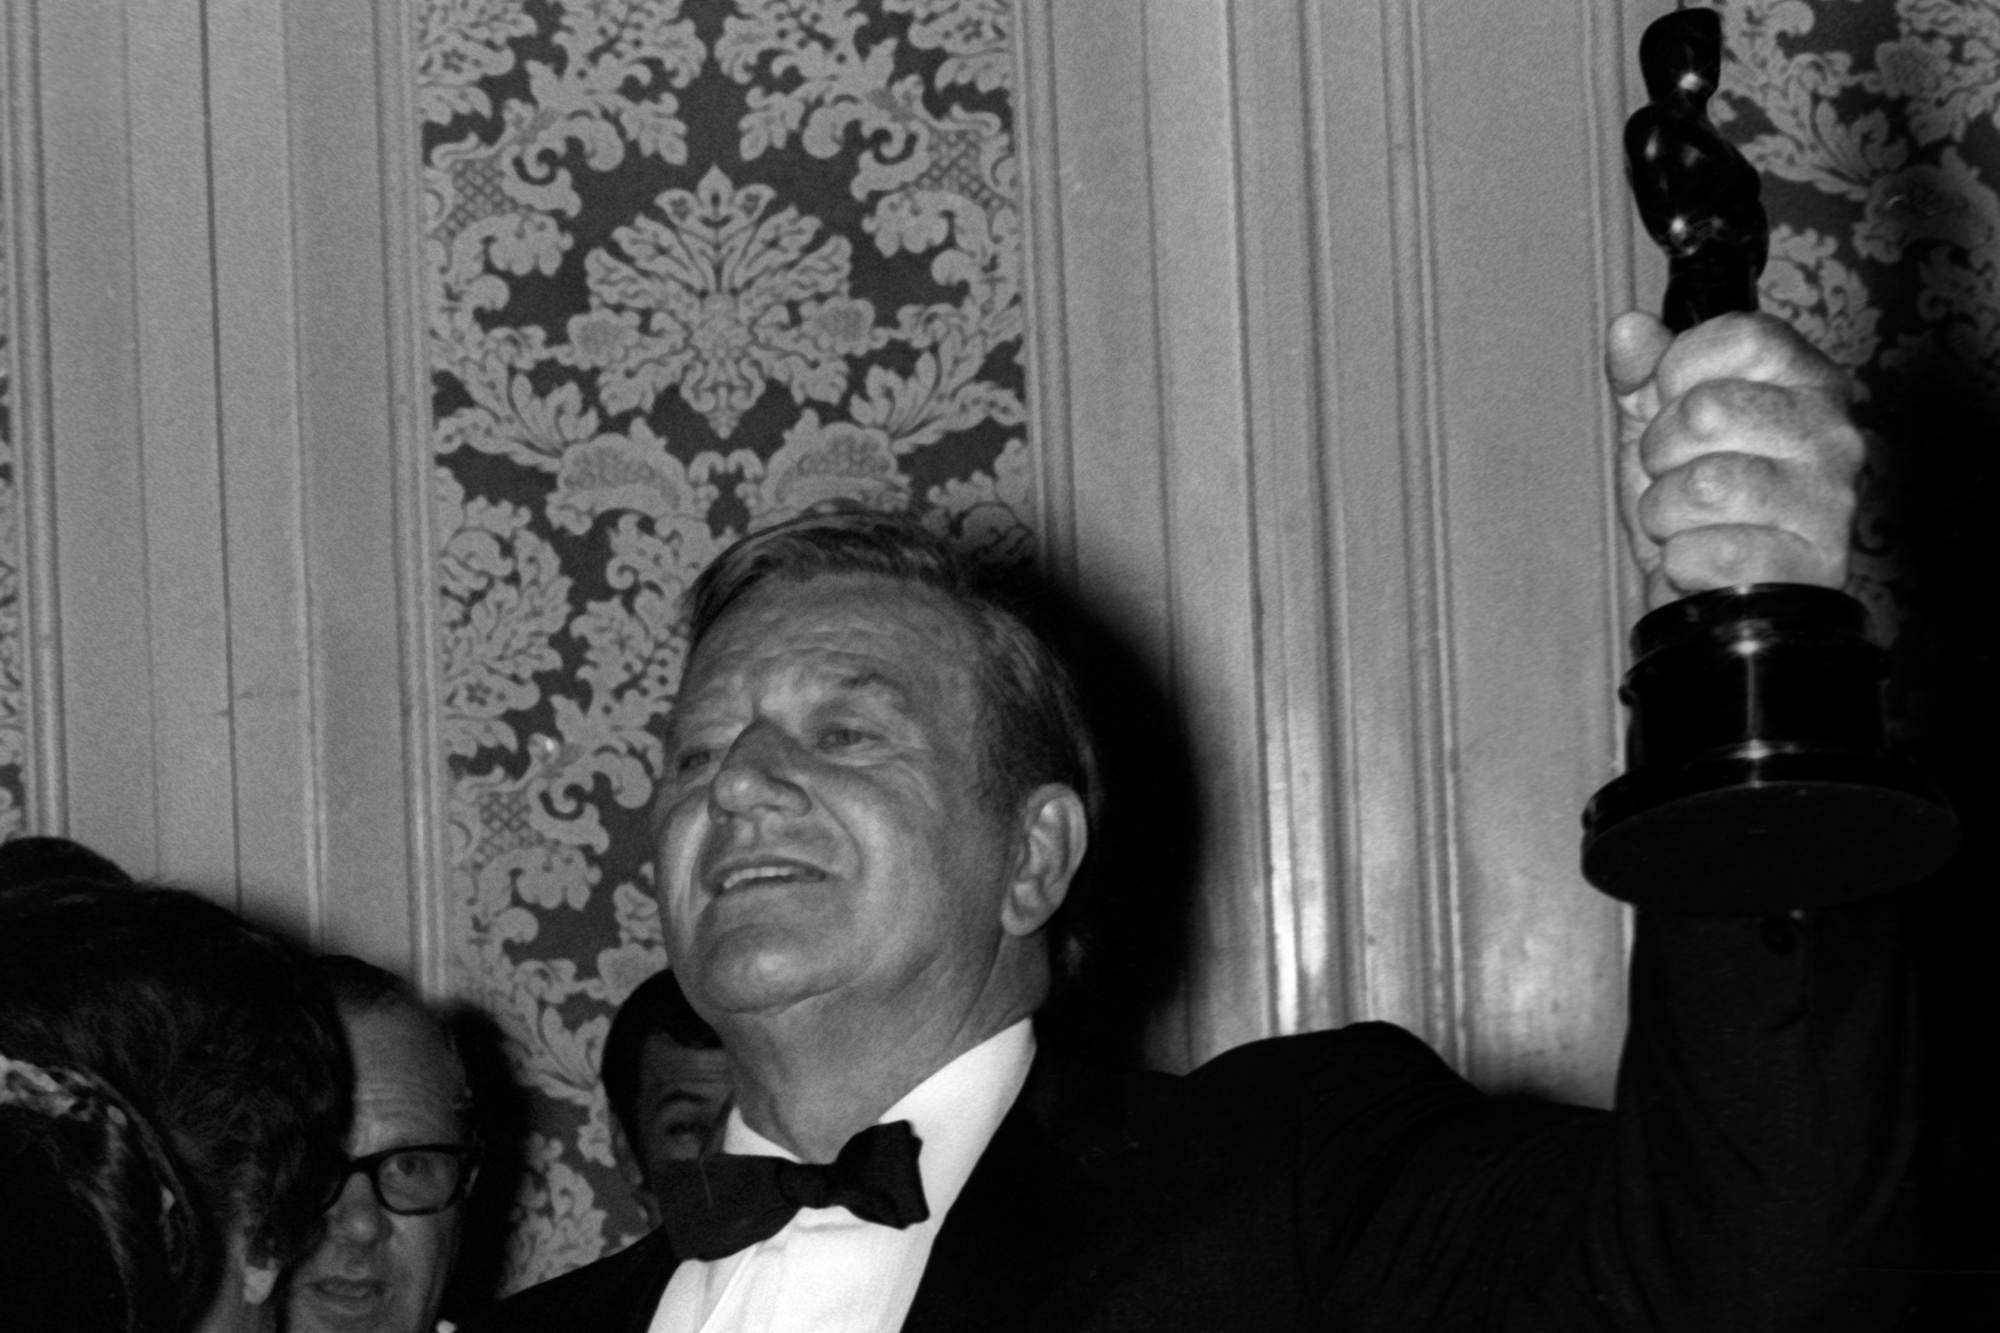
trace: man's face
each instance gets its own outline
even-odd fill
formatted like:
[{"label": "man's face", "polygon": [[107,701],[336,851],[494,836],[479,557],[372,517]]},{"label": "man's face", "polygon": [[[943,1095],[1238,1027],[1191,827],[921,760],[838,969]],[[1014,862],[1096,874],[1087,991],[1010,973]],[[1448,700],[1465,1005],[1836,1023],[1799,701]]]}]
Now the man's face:
[{"label": "man's face", "polygon": [[805,581],[774,580],[753,590],[713,627],[688,665],[672,727],[656,817],[658,882],[672,965],[698,1006],[710,1014],[765,1013],[799,1004],[838,1005],[849,1015],[946,1013],[989,986],[1003,942],[1000,918],[1010,850],[1009,825],[981,800],[974,639],[954,606],[931,591],[875,577],[828,577]]},{"label": "man's face", "polygon": [[650,1185],[657,1163],[698,1158],[711,1133],[726,1112],[732,1089],[727,1053],[721,1050],[684,1047],[660,1032],[647,1038],[642,1059],[636,1111],[643,1142],[636,1147]]},{"label": "man's face", "polygon": [[613,1139],[621,1167],[650,1225],[657,1225],[659,1217],[656,1201],[663,1187],[660,1177],[667,1163],[697,1159],[726,1114],[733,1089],[726,1051],[682,1046],[664,1033],[653,1033],[644,1043],[635,1103],[631,1110],[640,1141],[630,1142],[621,1128]]},{"label": "man's face", "polygon": [[[460,1204],[430,1215],[399,1215],[383,1209],[364,1172],[350,1175],[328,1213],[323,1241],[290,1278],[287,1327],[290,1333],[353,1333],[357,1330],[408,1333],[431,1329],[458,1248]],[[399,1007],[343,1014],[355,1062],[354,1116],[347,1149],[354,1159],[400,1146],[463,1143],[456,1101],[461,1089],[458,1060],[427,1022]]]}]

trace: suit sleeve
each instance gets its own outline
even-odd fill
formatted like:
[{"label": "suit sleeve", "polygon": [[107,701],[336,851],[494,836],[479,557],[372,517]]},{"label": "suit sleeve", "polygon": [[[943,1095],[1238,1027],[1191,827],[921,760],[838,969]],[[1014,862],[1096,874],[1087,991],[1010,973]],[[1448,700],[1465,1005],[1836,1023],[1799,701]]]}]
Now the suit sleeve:
[{"label": "suit sleeve", "polygon": [[1377,1203],[1324,1277],[1327,1326],[1348,1329],[1837,1330],[1888,1327],[1896,1312],[1915,1116],[1910,1006],[1893,900],[1758,921],[1641,916],[1631,969],[1631,1019],[1613,1113],[1472,1098],[1434,1116],[1389,1169]]}]

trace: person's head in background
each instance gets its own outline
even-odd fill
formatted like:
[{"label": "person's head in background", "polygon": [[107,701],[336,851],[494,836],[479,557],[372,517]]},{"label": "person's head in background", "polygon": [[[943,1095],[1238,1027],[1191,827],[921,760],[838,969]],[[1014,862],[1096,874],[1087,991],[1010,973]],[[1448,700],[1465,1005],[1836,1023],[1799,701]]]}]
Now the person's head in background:
[{"label": "person's head in background", "polygon": [[398,977],[359,959],[337,956],[319,959],[315,966],[334,999],[348,1037],[355,1071],[354,1112],[348,1140],[346,1172],[328,1208],[319,1245],[286,1279],[287,1333],[419,1333],[433,1328],[458,1254],[463,1228],[463,1203],[477,1169],[467,1071],[449,1027]]},{"label": "person's head in background", "polygon": [[617,1127],[614,1139],[622,1166],[650,1225],[658,1223],[657,1188],[663,1162],[694,1159],[704,1151],[729,1107],[731,1090],[728,1061],[718,1034],[690,1007],[672,971],[659,972],[640,985],[617,1011],[606,1038],[601,1061],[601,1077]]},{"label": "person's head in background", "polygon": [[347,1053],[331,1003],[301,955],[196,894],[160,887],[22,875],[0,895],[0,1053],[8,1062],[0,1097],[0,1320],[23,1330],[261,1330],[275,1328],[277,1276],[310,1246],[338,1163],[349,1111]]},{"label": "person's head in background", "polygon": [[0,892],[19,886],[59,879],[83,880],[106,884],[130,884],[131,876],[113,861],[86,845],[64,837],[44,835],[25,835],[0,843]]}]

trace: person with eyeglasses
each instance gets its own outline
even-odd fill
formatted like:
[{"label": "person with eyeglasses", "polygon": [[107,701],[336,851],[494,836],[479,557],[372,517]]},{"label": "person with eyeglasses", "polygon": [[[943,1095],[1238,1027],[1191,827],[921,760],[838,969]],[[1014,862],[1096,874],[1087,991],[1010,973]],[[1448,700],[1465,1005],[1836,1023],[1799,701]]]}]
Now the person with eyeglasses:
[{"label": "person with eyeglasses", "polygon": [[355,1071],[354,1104],[345,1169],[327,1206],[320,1242],[288,1277],[287,1333],[425,1333],[444,1327],[437,1318],[459,1250],[465,1199],[477,1175],[479,1154],[472,1130],[471,1097],[465,1065],[449,1028],[402,981],[386,971],[348,956],[320,958],[315,965],[334,998],[348,1038]]}]

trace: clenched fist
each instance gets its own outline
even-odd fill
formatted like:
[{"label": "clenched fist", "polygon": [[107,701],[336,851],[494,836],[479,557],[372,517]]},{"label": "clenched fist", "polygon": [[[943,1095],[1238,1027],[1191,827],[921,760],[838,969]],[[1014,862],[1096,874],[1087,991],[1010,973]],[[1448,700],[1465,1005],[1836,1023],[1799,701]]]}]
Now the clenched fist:
[{"label": "clenched fist", "polygon": [[1606,370],[1620,413],[1620,513],[1645,581],[1648,609],[1701,590],[1761,582],[1805,583],[1838,588],[1845,582],[1862,438],[1848,417],[1848,377],[1783,322],[1765,314],[1730,314],[1711,319],[1676,337],[1652,316],[1634,312],[1614,320],[1607,338]]}]

